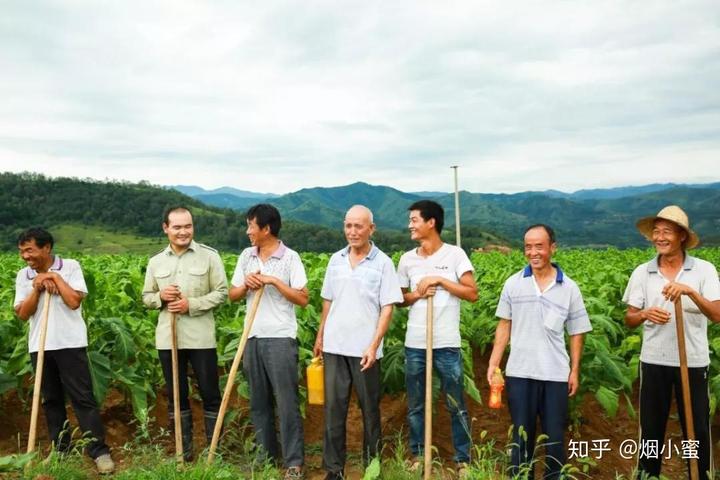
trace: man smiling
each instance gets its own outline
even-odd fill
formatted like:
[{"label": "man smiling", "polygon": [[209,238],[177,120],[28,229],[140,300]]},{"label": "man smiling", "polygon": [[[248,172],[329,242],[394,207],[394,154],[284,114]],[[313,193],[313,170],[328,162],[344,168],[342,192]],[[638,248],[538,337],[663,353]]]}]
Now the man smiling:
[{"label": "man smiling", "polygon": [[[578,286],[551,260],[556,248],[555,235],[552,228],[541,223],[527,228],[524,238],[524,251],[529,265],[507,279],[503,288],[496,312],[499,321],[487,372],[488,383],[492,383],[492,375],[500,365],[505,349],[510,341],[511,349],[506,368],[506,385],[513,428],[510,476],[521,474],[520,465],[526,465],[534,471],[533,459],[537,418],[539,415],[543,432],[547,437],[545,479],[557,479],[566,460],[564,437],[569,397],[578,393],[580,363],[585,333],[592,329]],[[570,357],[566,354],[565,331],[570,337]]]},{"label": "man smiling", "polygon": [[[654,216],[641,219],[636,225],[641,234],[653,243],[657,256],[648,262],[637,267],[632,274],[623,298],[628,307],[624,322],[632,329],[643,325],[643,340],[640,358],[640,443],[663,445],[673,388],[685,437],[686,431],[680,375],[680,364],[673,301],[681,299],[684,319],[687,360],[695,434],[699,444],[697,450],[699,472],[702,478],[714,478],[710,434],[710,405],[708,391],[708,366],[710,362],[707,334],[708,320],[720,323],[720,283],[715,267],[709,262],[690,256],[686,251],[698,245],[699,239],[689,226],[689,219],[683,210],[676,206],[667,206]],[[638,464],[638,476],[660,476],[662,461],[661,455],[652,456],[640,454]]]}]

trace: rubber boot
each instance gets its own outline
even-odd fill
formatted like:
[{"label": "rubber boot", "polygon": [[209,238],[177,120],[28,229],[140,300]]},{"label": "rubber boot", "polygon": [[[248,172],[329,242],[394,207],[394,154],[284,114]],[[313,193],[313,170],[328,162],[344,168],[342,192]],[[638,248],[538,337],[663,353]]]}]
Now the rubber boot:
[{"label": "rubber boot", "polygon": [[[218,412],[204,411],[204,418],[205,434],[207,441],[208,448],[211,444],[213,435],[215,427],[218,417]],[[221,430],[221,436],[223,431]]]},{"label": "rubber boot", "polygon": [[191,462],[193,459],[193,426],[192,413],[189,409],[185,411],[181,411],[181,434],[183,450],[183,458],[185,462]]}]

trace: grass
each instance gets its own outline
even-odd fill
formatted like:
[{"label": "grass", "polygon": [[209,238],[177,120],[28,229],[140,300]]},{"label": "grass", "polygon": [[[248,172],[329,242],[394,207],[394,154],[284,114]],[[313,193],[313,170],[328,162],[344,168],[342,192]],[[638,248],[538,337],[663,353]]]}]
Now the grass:
[{"label": "grass", "polygon": [[159,234],[157,238],[144,237],[127,233],[116,232],[96,226],[88,225],[64,224],[56,226],[51,229],[58,245],[62,246],[62,251],[98,254],[122,254],[126,253],[143,254],[151,254],[166,246],[167,240]]}]

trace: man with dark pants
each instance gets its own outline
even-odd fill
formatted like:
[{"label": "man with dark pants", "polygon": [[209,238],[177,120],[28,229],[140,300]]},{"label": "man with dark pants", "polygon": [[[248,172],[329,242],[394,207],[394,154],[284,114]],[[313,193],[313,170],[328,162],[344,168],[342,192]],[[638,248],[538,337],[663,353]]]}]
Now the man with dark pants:
[{"label": "man with dark pants", "polygon": [[54,239],[48,231],[40,228],[32,228],[22,233],[18,239],[19,253],[28,266],[18,272],[16,279],[16,290],[14,304],[16,314],[23,320],[30,320],[29,347],[33,369],[37,361],[43,305],[47,295],[51,295],[50,299],[41,394],[50,439],[58,452],[67,452],[70,447],[70,434],[66,427],[65,393],[69,396],[82,432],[91,438],[86,451],[95,461],[99,473],[104,474],[112,473],[114,466],[108,447],[104,441],[104,430],[93,390],[87,355],[87,333],[80,307],[87,290],[81,268],[77,261],[60,257],[52,253]]},{"label": "man with dark pants", "polygon": [[327,268],[321,293],[323,304],[321,320],[313,352],[316,357],[322,355],[324,364],[325,408],[325,425],[323,455],[323,467],[328,472],[325,480],[338,480],[344,478],[344,467],[346,459],[346,422],[352,387],[354,386],[363,416],[364,439],[363,444],[363,461],[366,466],[372,458],[378,456],[381,448],[380,401],[381,396],[380,361],[383,355],[382,342],[391,320],[393,305],[403,300],[392,260],[377,248],[370,239],[375,229],[372,213],[367,207],[356,205],[349,209],[344,219],[344,231],[348,246],[332,255]]},{"label": "man with dark pants", "polygon": [[189,393],[187,370],[188,361],[192,366],[203,402],[205,434],[209,445],[217,419],[221,398],[218,384],[217,357],[213,309],[224,303],[227,296],[227,281],[222,261],[216,250],[194,241],[193,217],[187,207],[169,207],[164,214],[163,229],[169,239],[169,245],[149,260],[143,290],[143,302],[149,309],[160,309],[156,334],[156,344],[167,388],[170,424],[174,425],[172,361],[171,314],[176,316],[180,407],[183,451],[184,459],[189,462],[193,457],[193,421],[188,397]]},{"label": "man with dark pants", "polygon": [[[251,305],[259,287],[266,286],[258,307],[243,357],[244,372],[250,386],[250,412],[257,444],[263,455],[283,462],[285,469],[284,479],[289,480],[304,478],[302,467],[304,462],[303,426],[299,408],[298,383],[298,363],[297,322],[295,312],[295,304],[305,308],[309,300],[306,274],[299,254],[285,246],[278,238],[281,227],[281,215],[273,205],[259,204],[250,208],[246,214],[247,233],[252,246],[241,253],[231,282],[230,299],[235,302],[247,296],[247,303]],[[279,449],[275,428],[275,404],[279,420],[281,450]]]},{"label": "man with dark pants", "polygon": [[698,460],[700,478],[714,478],[710,432],[710,406],[708,390],[708,369],[710,361],[707,333],[708,320],[716,323],[720,322],[720,284],[717,271],[711,263],[691,256],[686,252],[700,243],[697,235],[690,229],[687,215],[678,206],[667,206],[655,216],[644,218],[637,222],[637,229],[654,244],[657,256],[636,268],[631,276],[623,298],[628,307],[624,322],[629,328],[643,327],[643,340],[640,357],[640,442],[637,478],[661,475],[662,454],[652,454],[652,450],[641,446],[655,444],[658,453],[665,443],[665,430],[674,391],[683,434],[687,438],[680,374],[680,362],[677,338],[674,301],[681,298],[686,341],[686,350],[695,438],[700,443],[691,449]]},{"label": "man with dark pants", "polygon": [[466,253],[460,248],[443,242],[441,236],[444,220],[444,210],[437,202],[422,199],[409,207],[409,227],[411,239],[419,243],[419,247],[403,254],[398,265],[398,275],[404,298],[403,306],[410,306],[405,343],[409,433],[411,454],[415,457],[410,466],[411,471],[419,470],[423,466],[425,393],[426,331],[427,297],[434,297],[433,320],[433,367],[440,377],[442,388],[446,396],[446,405],[451,417],[452,439],[455,452],[454,457],[458,478],[465,478],[468,472],[467,465],[470,460],[471,435],[464,395],[464,381],[460,331],[460,300],[475,302],[478,297],[477,288],[473,274],[474,269]]},{"label": "man with dark pants", "polygon": [[[491,384],[495,368],[499,368],[506,347],[510,341],[511,349],[506,368],[506,390],[513,427],[510,476],[514,477],[522,472],[521,467],[528,467],[528,478],[533,478],[537,417],[539,416],[543,433],[547,436],[544,479],[558,479],[566,459],[564,440],[569,396],[575,395],[579,387],[579,377],[584,335],[591,327],[579,288],[551,259],[556,249],[554,230],[547,225],[539,224],[527,228],[524,238],[524,252],[529,265],[506,280],[495,315],[500,318],[496,331],[494,345],[486,376]],[[566,354],[565,331],[570,336],[570,357]]]}]

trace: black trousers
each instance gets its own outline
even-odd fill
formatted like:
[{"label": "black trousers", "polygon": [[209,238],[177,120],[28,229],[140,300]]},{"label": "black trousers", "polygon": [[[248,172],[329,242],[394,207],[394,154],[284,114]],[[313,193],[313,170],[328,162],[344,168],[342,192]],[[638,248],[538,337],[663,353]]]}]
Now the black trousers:
[{"label": "black trousers", "polygon": [[[109,453],[109,449],[105,442],[104,430],[97,403],[94,396],[86,349],[85,347],[45,351],[41,391],[43,408],[46,418],[50,440],[54,443],[58,451],[65,452],[70,448],[70,429],[66,428],[67,420],[65,402],[65,393],[69,397],[83,434],[92,439],[88,445],[87,452],[93,458]],[[35,370],[37,361],[37,353],[31,353],[31,362]]]},{"label": "black trousers", "polygon": [[[191,364],[197,380],[200,394],[203,401],[203,408],[205,412],[218,412],[220,407],[221,399],[218,382],[217,353],[215,348],[209,349],[178,349],[178,372],[180,403],[180,411],[190,411],[188,375],[187,368],[188,362]],[[172,371],[172,350],[158,350],[159,357],[167,389],[169,411],[171,411],[174,400],[173,394]]]},{"label": "black trousers", "polygon": [[380,379],[380,359],[368,370],[361,372],[360,357],[354,357],[323,353],[324,371],[325,405],[325,424],[323,458],[323,467],[327,472],[339,473],[343,471],[346,459],[346,422],[352,387],[354,386],[362,413],[364,433],[363,440],[363,461],[366,466],[372,458],[378,455],[381,449],[381,428],[380,405],[381,390]]},{"label": "black trousers", "polygon": [[[638,479],[643,473],[659,477],[663,457],[669,454],[682,456],[682,449],[679,445],[680,453],[666,451],[664,455],[659,453],[665,443],[665,432],[674,390],[679,415],[684,438],[687,438],[680,372],[680,367],[661,366],[640,362],[640,444],[650,441],[658,445],[658,455],[639,455],[638,468]],[[713,471],[710,435],[709,401],[707,367],[688,368],[691,399],[695,437],[699,442],[697,453],[700,479],[713,478],[709,472]]]}]

